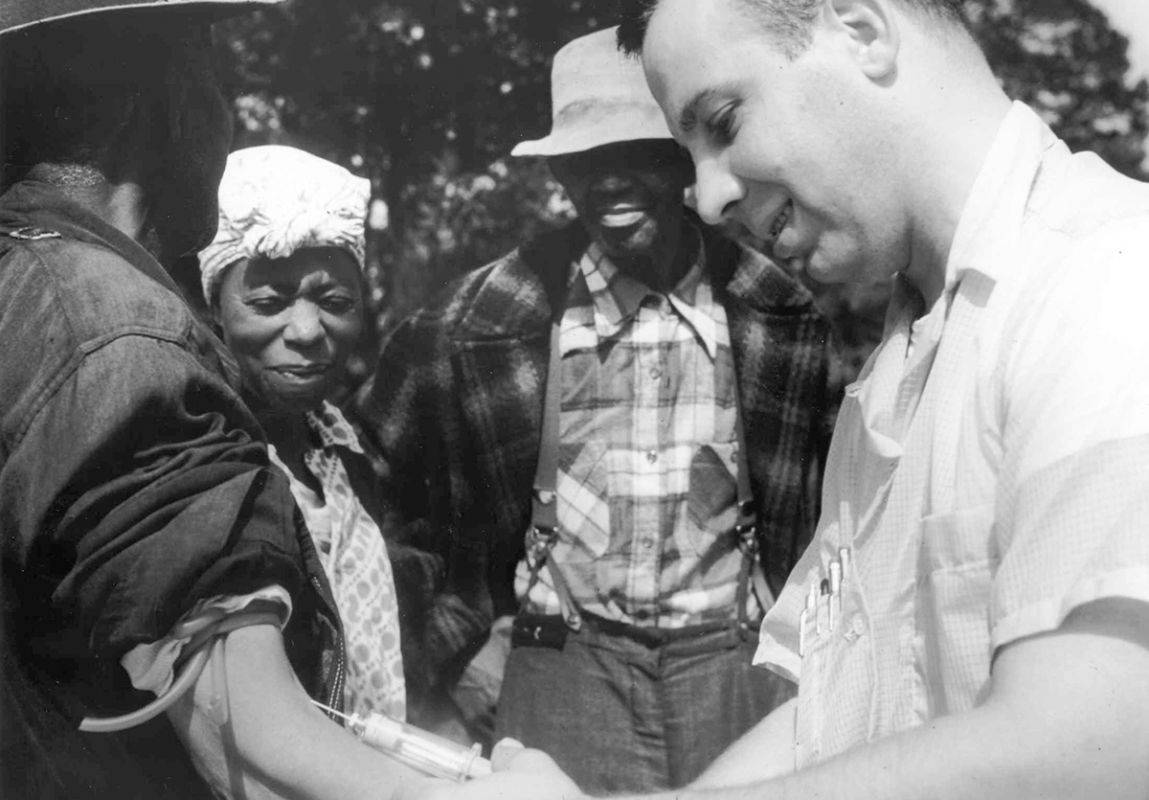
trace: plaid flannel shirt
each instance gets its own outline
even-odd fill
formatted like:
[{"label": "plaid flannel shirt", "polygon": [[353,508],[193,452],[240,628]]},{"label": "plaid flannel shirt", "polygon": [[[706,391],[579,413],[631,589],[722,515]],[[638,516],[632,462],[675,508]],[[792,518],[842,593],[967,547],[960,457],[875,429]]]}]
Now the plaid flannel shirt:
[{"label": "plaid flannel shirt", "polygon": [[[572,267],[569,294],[560,329],[562,400],[557,484],[559,536],[550,557],[563,572],[576,604],[584,611],[631,624],[673,628],[734,617],[742,555],[732,530],[736,517],[737,434],[735,373],[725,309],[714,298],[701,246],[691,267],[670,293],[659,293],[618,269],[594,243]],[[533,577],[525,559],[516,573],[516,592],[531,613],[560,614],[559,601],[545,569]],[[747,619],[759,620],[762,612],[752,594],[747,597]]]},{"label": "plaid flannel shirt", "polygon": [[[440,565],[433,606],[420,620],[427,676],[447,681],[481,645],[495,616],[517,610],[512,577],[522,554],[540,438],[542,403],[553,309],[564,307],[570,264],[588,247],[587,237],[578,223],[539,237],[494,262],[460,278],[396,329],[383,347],[375,376],[356,396],[355,409],[369,441],[379,453],[385,537],[431,553]],[[828,322],[814,307],[810,292],[761,254],[704,229],[706,264],[717,298],[726,311],[748,444],[751,481],[759,514],[759,534],[765,573],[773,588],[779,588],[808,541],[817,518],[821,468],[841,391]]]}]

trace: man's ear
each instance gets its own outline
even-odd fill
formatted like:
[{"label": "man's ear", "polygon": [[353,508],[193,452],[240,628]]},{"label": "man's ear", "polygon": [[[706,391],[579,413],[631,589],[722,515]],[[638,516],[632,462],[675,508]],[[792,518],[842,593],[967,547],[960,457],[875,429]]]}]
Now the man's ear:
[{"label": "man's ear", "polygon": [[830,23],[848,36],[851,42],[855,59],[865,75],[874,81],[883,82],[896,75],[900,38],[897,15],[893,13],[890,0],[827,0],[826,11]]},{"label": "man's ear", "polygon": [[211,296],[207,300],[207,307],[206,312],[211,323],[215,326],[217,334],[222,337],[223,326],[222,321],[222,312],[221,308],[222,304],[221,292],[222,274],[217,276],[211,289]]},{"label": "man's ear", "polygon": [[222,316],[220,308],[220,303],[216,297],[208,307],[207,312],[211,323],[214,327],[217,334],[222,340],[223,336],[223,331]]}]

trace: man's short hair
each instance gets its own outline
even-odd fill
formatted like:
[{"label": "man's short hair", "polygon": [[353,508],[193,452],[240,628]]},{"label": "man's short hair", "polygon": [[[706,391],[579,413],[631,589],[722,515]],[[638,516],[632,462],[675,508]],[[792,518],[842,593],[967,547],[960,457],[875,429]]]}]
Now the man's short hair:
[{"label": "man's short hair", "polygon": [[3,160],[0,188],[21,180],[37,167],[50,182],[76,186],[137,181],[145,193],[148,215],[146,236],[154,236],[165,258],[172,259],[199,249],[208,242],[216,229],[218,182],[223,169],[226,142],[230,137],[230,118],[212,68],[211,15],[202,9],[174,12],[162,8],[117,12],[46,23],[4,35],[0,42],[0,150]]},{"label": "man's short hair", "polygon": [[175,110],[169,108],[178,48],[179,22],[158,13],[141,11],[96,16],[43,24],[4,35],[0,43],[0,153],[3,157],[3,186],[19,180],[28,169],[40,163],[93,168],[114,181],[126,167],[138,165],[141,144],[151,145],[144,152],[159,152],[164,139],[169,136]]},{"label": "man's short hair", "polygon": [[[825,0],[726,0],[736,5],[753,22],[760,25],[773,36],[789,57],[796,57],[810,44],[812,26]],[[660,0],[628,0],[622,13],[617,37],[619,45],[625,52],[633,54],[641,52],[648,22]],[[897,0],[902,4],[918,12],[952,24],[965,26],[966,22],[962,12],[962,0]]]}]

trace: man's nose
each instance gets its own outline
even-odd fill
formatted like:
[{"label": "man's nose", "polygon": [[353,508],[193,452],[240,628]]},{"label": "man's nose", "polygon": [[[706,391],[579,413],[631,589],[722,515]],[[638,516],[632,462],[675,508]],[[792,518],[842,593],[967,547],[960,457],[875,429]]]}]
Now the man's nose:
[{"label": "man's nose", "polygon": [[698,214],[707,224],[717,225],[731,215],[737,205],[744,198],[744,190],[742,184],[725,166],[713,159],[696,162],[696,182],[694,188],[694,198]]},{"label": "man's nose", "polygon": [[284,331],[284,337],[287,341],[300,345],[307,345],[314,344],[322,338],[323,328],[318,309],[314,303],[303,301],[299,301],[290,306],[288,323]]},{"label": "man's nose", "polygon": [[593,179],[590,187],[592,192],[607,195],[627,191],[633,186],[634,180],[620,169],[615,168],[609,171],[604,170],[602,174]]}]

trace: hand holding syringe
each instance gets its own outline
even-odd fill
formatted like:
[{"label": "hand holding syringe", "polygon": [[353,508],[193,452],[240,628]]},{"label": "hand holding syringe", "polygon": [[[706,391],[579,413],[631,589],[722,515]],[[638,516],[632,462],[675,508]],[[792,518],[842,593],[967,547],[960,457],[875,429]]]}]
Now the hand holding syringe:
[{"label": "hand holding syringe", "polygon": [[364,743],[430,776],[444,778],[460,782],[470,778],[491,774],[491,762],[480,756],[481,748],[479,744],[468,747],[378,713],[347,715],[312,700],[314,705],[347,720],[348,728]]}]

